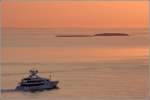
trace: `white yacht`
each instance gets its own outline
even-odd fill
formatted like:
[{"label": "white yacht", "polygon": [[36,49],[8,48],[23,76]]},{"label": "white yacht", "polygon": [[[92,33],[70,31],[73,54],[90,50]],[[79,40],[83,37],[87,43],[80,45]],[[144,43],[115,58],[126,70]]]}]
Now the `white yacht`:
[{"label": "white yacht", "polygon": [[36,74],[38,74],[38,70],[30,70],[30,75],[27,77],[22,79],[18,86],[17,85],[16,90],[23,91],[38,91],[47,90],[54,89],[58,88],[57,85],[59,82],[60,81],[53,81],[50,79],[40,77]]}]

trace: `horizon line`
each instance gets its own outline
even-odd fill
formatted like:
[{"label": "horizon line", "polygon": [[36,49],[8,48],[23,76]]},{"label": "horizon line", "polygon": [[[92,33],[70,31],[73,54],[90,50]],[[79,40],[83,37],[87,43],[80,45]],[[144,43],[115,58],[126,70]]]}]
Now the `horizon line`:
[{"label": "horizon line", "polygon": [[149,29],[149,27],[107,27],[109,28],[105,27],[0,27],[2,29]]}]

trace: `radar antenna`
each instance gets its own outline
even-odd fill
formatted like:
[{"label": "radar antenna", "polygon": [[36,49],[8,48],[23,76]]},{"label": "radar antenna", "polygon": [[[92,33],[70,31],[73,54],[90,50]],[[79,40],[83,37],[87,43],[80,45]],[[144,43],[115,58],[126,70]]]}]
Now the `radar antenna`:
[{"label": "radar antenna", "polygon": [[31,75],[31,76],[35,76],[38,72],[38,70],[37,69],[33,69],[29,71]]}]

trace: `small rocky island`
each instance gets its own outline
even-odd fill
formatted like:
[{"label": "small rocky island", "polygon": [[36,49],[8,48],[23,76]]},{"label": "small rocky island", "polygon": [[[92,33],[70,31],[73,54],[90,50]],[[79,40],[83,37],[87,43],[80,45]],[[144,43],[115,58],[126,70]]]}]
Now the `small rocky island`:
[{"label": "small rocky island", "polygon": [[98,34],[93,35],[95,36],[129,36],[129,34],[123,33],[102,33]]},{"label": "small rocky island", "polygon": [[123,33],[98,33],[100,34],[88,35],[74,35],[76,34],[72,35],[56,35],[56,37],[91,37],[104,36],[129,36],[129,34]]}]

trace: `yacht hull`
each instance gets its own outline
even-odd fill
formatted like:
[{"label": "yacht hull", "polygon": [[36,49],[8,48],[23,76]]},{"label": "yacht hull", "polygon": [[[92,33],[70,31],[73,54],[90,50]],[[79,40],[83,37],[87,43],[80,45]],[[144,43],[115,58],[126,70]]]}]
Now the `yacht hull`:
[{"label": "yacht hull", "polygon": [[59,82],[60,81],[50,81],[49,83],[37,86],[22,86],[20,85],[16,87],[16,90],[19,91],[41,91],[46,90],[57,89],[58,88],[57,85]]}]

